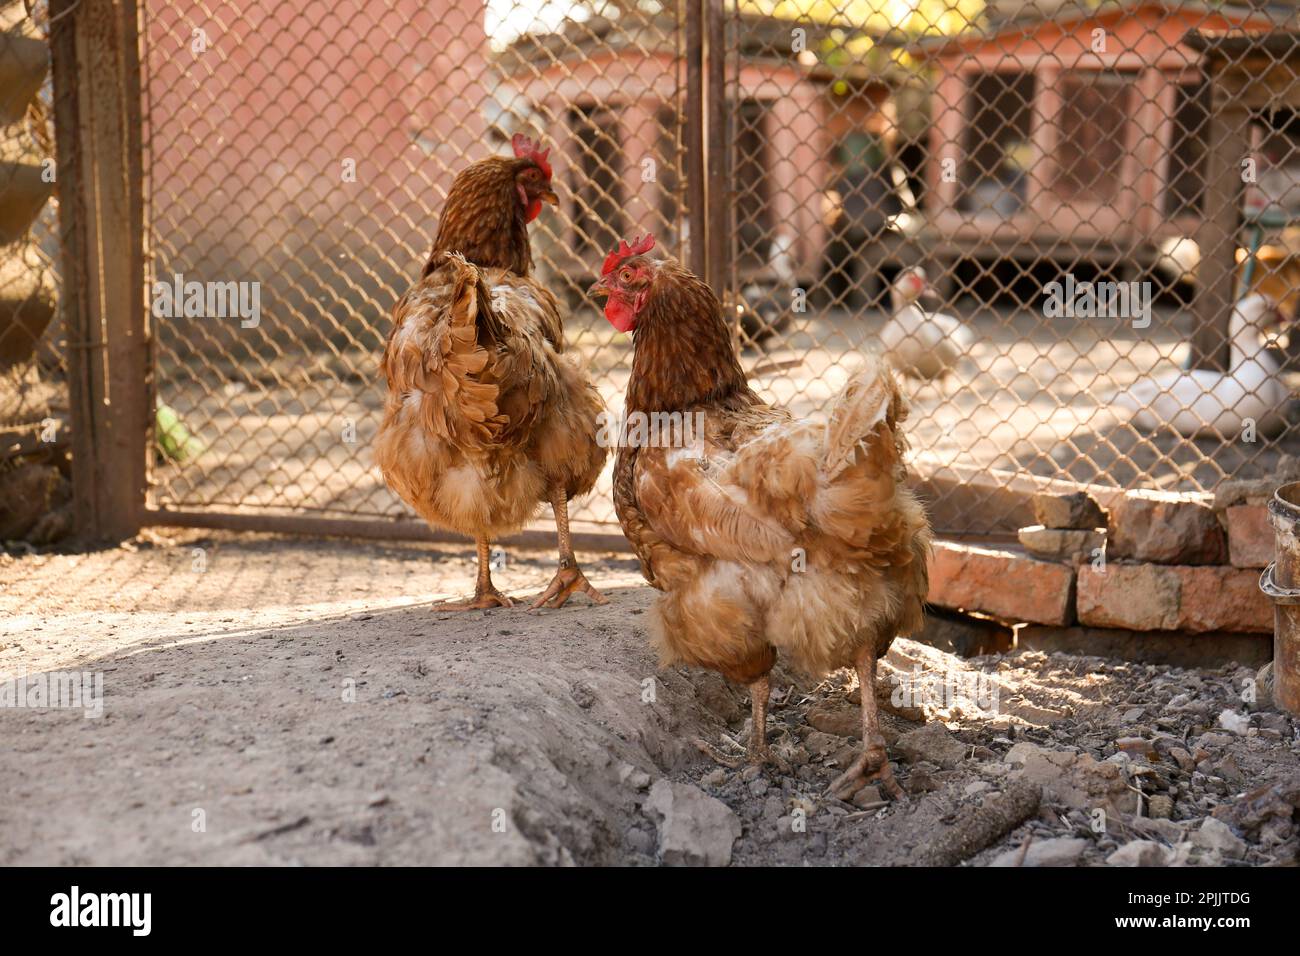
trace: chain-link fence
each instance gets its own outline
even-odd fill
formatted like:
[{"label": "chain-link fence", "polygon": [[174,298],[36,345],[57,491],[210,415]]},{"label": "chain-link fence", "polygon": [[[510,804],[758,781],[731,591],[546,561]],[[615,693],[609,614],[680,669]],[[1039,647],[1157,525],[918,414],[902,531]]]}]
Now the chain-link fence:
[{"label": "chain-link fence", "polygon": [[58,233],[52,196],[55,189],[52,107],[46,15],[20,0],[5,0],[0,3],[0,498],[9,499],[0,506],[0,539],[47,536],[53,528],[38,529],[40,518],[66,503],[70,496],[67,471],[68,399],[63,335],[57,312]]},{"label": "chain-link fence", "polygon": [[[453,176],[471,161],[508,150],[510,135],[522,131],[549,144],[564,201],[530,227],[538,276],[576,306],[566,329],[569,346],[587,362],[608,401],[618,403],[626,376],[625,347],[582,299],[610,244],[630,229],[653,229],[670,251],[683,239],[682,101],[685,70],[677,12],[605,17],[598,6],[538,10],[535,5],[467,0],[420,2],[187,3],[154,1],[145,8],[146,159],[152,279],[184,297],[187,284],[232,283],[240,306],[222,321],[205,308],[155,316],[162,442],[154,469],[154,503],[167,510],[233,509],[375,518],[402,516],[404,507],[381,483],[369,451],[382,411],[383,381],[378,369],[392,304],[420,274]],[[609,493],[594,496],[574,518],[610,523]]]},{"label": "chain-link fence", "polygon": [[[524,132],[549,143],[563,201],[531,227],[539,275],[572,305],[565,332],[613,410],[621,407],[631,348],[581,295],[617,237],[642,231],[710,277],[736,315],[744,363],[765,396],[810,415],[824,409],[865,351],[889,354],[911,394],[913,463],[941,533],[1000,534],[1026,523],[1033,489],[1093,486],[1207,492],[1225,477],[1267,475],[1296,444],[1290,324],[1296,315],[1300,197],[1294,5],[1022,0],[597,0],[296,3],[141,0],[139,26],[145,274],[157,402],[148,505],[159,519],[234,523],[308,515],[381,530],[407,512],[383,486],[369,452],[384,397],[378,365],[392,304],[420,272],[453,174]],[[607,482],[574,510],[575,522],[616,530]]]},{"label": "chain-link fence", "polygon": [[[775,372],[760,383],[766,396],[804,411],[819,409],[839,388],[860,350],[886,351],[904,374],[913,407],[909,438],[937,527],[948,533],[1005,532],[1031,522],[1027,499],[1032,490],[1090,485],[1206,493],[1227,477],[1267,476],[1298,446],[1288,328],[1296,314],[1300,241],[1300,39],[1293,32],[1295,4],[1026,1],[748,3],[740,0],[727,24],[735,193],[729,283]],[[1253,290],[1269,294],[1268,304],[1246,301],[1233,322],[1233,303]],[[776,27],[772,17],[797,9],[808,16]],[[790,287],[805,289],[806,299],[791,309]]]}]

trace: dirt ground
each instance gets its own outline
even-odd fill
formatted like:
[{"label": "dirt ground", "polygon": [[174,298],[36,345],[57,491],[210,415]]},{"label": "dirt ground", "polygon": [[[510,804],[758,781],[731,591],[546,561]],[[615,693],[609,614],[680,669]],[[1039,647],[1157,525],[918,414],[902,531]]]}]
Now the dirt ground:
[{"label": "dirt ground", "polygon": [[[698,752],[696,737],[737,753],[749,734],[747,696],[710,673],[657,669],[644,631],[653,595],[626,554],[582,555],[590,577],[612,600],[603,608],[576,602],[558,611],[439,612],[430,602],[468,590],[473,549],[178,532],[149,535],[121,548],[87,553],[0,553],[0,678],[85,670],[103,674],[103,716],[50,707],[0,706],[0,863],[9,864],[829,864],[1093,865],[1102,864],[1270,865],[1296,860],[1300,770],[1296,722],[1272,710],[1254,669],[1234,666],[1195,670],[1026,652],[964,659],[917,642],[898,640],[881,670],[886,732],[905,799],[889,804],[868,790],[847,805],[824,794],[857,745],[855,687],[846,672],[814,684],[777,672],[769,738],[789,770],[723,769]],[[509,553],[496,581],[516,597],[536,594],[552,574],[553,554]]]}]

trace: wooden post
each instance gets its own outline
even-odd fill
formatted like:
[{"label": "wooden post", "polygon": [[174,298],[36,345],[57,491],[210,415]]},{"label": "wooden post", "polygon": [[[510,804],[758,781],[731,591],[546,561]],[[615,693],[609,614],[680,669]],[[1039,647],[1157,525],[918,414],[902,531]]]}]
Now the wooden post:
[{"label": "wooden post", "polygon": [[1193,311],[1196,323],[1191,344],[1191,366],[1197,368],[1227,369],[1229,359],[1228,326],[1233,305],[1239,220],[1243,193],[1242,161],[1247,158],[1249,109],[1216,84],[1208,124],[1208,146],[1206,187],[1203,214],[1195,236],[1201,256],[1197,274],[1198,283]]},{"label": "wooden post", "polygon": [[145,505],[147,456],[152,445],[152,372],[150,331],[144,285],[141,108],[136,0],[53,0],[50,5],[63,275],[62,302],[67,335],[72,428],[74,501],[79,534],[86,538],[119,540],[138,533]]}]

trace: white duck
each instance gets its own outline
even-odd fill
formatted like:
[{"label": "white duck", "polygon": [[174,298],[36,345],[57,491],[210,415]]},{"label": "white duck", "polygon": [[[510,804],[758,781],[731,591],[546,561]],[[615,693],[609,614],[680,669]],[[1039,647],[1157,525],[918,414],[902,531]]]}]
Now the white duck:
[{"label": "white duck", "polygon": [[1165,424],[1185,437],[1216,434],[1231,440],[1241,435],[1247,419],[1253,420],[1259,433],[1272,433],[1285,423],[1282,412],[1291,392],[1279,377],[1280,365],[1260,341],[1259,333],[1266,324],[1281,322],[1282,317],[1269,297],[1255,293],[1240,299],[1233,308],[1229,329],[1231,355],[1228,372],[1202,369],[1170,372],[1144,379],[1114,397],[1113,404],[1133,412],[1132,422],[1138,427],[1151,432]]},{"label": "white duck", "polygon": [[935,297],[923,269],[915,266],[902,269],[891,286],[891,300],[894,313],[879,334],[884,351],[899,372],[913,377],[931,379],[945,375],[953,369],[963,354],[969,352],[974,340],[970,330],[957,319],[946,314],[926,312],[917,303],[922,296]]}]

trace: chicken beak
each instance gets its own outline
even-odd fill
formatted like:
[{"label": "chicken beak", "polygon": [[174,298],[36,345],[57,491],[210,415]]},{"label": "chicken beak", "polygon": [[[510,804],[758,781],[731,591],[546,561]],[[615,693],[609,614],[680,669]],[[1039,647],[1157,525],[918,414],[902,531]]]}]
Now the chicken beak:
[{"label": "chicken beak", "polygon": [[542,202],[558,207],[559,203],[559,198],[555,191],[548,188],[541,192],[538,197]]},{"label": "chicken beak", "polygon": [[611,293],[603,277],[592,284],[587,293],[589,297],[598,298],[606,297]]}]

